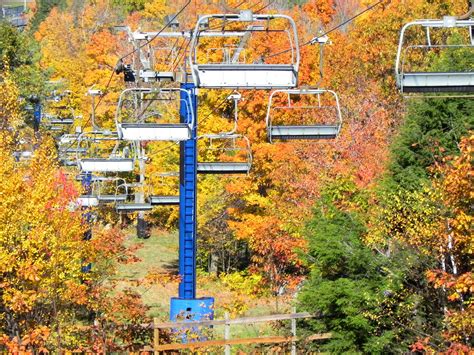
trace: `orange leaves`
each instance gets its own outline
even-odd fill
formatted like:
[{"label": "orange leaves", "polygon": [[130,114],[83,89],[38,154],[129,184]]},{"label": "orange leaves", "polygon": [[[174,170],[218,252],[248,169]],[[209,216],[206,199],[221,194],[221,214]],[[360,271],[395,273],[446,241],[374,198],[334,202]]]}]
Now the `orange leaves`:
[{"label": "orange leaves", "polygon": [[335,13],[334,4],[333,0],[318,1],[316,0],[310,0],[303,5],[302,10],[309,16],[312,21],[317,23],[319,22],[323,24],[323,25],[327,25],[331,21],[332,17]]},{"label": "orange leaves", "polygon": [[4,345],[8,350],[8,352],[12,354],[27,355],[35,353],[34,349],[41,353],[49,353],[45,346],[51,335],[51,331],[48,327],[44,326],[39,326],[31,331],[30,333],[24,336],[20,339],[17,337],[13,337],[11,340],[8,336],[4,335],[0,338],[0,344]]},{"label": "orange leaves", "polygon": [[296,254],[296,250],[305,248],[305,240],[295,233],[290,233],[286,230],[285,226],[277,216],[267,215],[243,214],[239,223],[233,222],[229,222],[230,227],[234,230],[238,239],[246,240],[253,252],[252,261],[264,272],[264,276],[273,287],[280,287],[286,280],[288,271],[292,269],[294,274],[290,277],[296,277],[301,266],[301,262]]},{"label": "orange leaves", "polygon": [[427,273],[427,277],[429,281],[433,283],[436,288],[444,287],[452,290],[458,293],[474,293],[474,276],[471,272],[467,272],[459,276],[454,275],[441,270],[429,270]]},{"label": "orange leaves", "polygon": [[474,253],[474,240],[472,237],[472,226],[474,222],[474,218],[472,214],[472,202],[474,199],[474,170],[473,165],[474,139],[474,135],[470,135],[462,140],[460,146],[461,154],[438,168],[441,178],[435,185],[441,192],[443,201],[449,211],[447,218],[447,225],[454,241],[454,249],[471,255]]}]

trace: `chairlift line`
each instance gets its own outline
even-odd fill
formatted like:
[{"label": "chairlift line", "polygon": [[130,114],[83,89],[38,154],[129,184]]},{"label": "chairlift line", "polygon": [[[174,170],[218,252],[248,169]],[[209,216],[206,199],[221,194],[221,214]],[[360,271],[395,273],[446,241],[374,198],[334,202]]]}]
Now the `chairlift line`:
[{"label": "chairlift line", "polygon": [[[197,136],[197,88],[276,90],[271,93],[266,119],[270,139],[334,138],[339,132],[342,119],[337,95],[333,91],[321,89],[297,89],[300,60],[300,50],[296,25],[291,17],[279,14],[257,14],[248,9],[236,14],[217,14],[201,16],[192,31],[164,32],[178,16],[190,4],[190,0],[159,32],[129,33],[134,43],[134,50],[121,57],[119,61],[135,53],[132,64],[120,68],[130,74],[126,89],[120,95],[115,116],[115,132],[106,131],[95,126],[95,118],[92,114],[93,131],[70,136],[64,135],[60,138],[61,157],[66,161],[73,155],[80,172],[88,174],[93,188],[77,199],[81,206],[90,208],[112,203],[117,213],[137,212],[141,217],[156,206],[180,205],[180,271],[183,275],[178,299],[189,301],[192,311],[205,312],[196,298],[195,258],[197,174],[249,174],[252,164],[252,152],[249,139],[238,131],[238,117],[237,104],[241,96],[234,92],[213,109],[213,113],[229,99],[234,100],[234,125],[230,131]],[[279,125],[270,114],[270,108],[280,109],[271,102],[278,91],[289,95],[333,95],[331,123],[290,125]],[[155,185],[149,175],[145,181],[146,145],[143,141],[171,141],[163,150],[178,142],[181,146],[180,173],[161,173],[161,184]],[[288,40],[291,54],[268,62],[258,50],[247,52],[259,36]],[[175,81],[175,72],[164,71],[181,64],[183,57],[191,70],[192,82],[180,79],[180,87],[165,87],[161,80]],[[131,183],[122,178],[110,177],[109,173],[132,172],[138,160],[140,167],[140,182]],[[93,114],[109,89],[114,73],[112,73],[103,92],[97,92],[98,102],[92,102]],[[172,47],[160,44],[149,46],[157,37],[176,38]],[[201,46],[207,41],[211,44],[214,39],[224,39],[227,45],[215,49]],[[225,23],[220,29],[214,29],[207,25],[213,20]],[[316,107],[305,106],[289,109],[324,109],[325,102]],[[171,315],[181,305],[171,300]],[[205,151],[197,152],[197,144],[208,143]],[[240,29],[224,27],[229,23],[242,25]],[[93,180],[91,173],[103,173]],[[169,184],[165,180],[175,180],[176,186]],[[272,5],[271,1],[257,12]],[[77,141],[75,148],[66,146]],[[201,123],[211,116],[212,112],[204,119]],[[202,50],[204,57],[197,54]]]}]

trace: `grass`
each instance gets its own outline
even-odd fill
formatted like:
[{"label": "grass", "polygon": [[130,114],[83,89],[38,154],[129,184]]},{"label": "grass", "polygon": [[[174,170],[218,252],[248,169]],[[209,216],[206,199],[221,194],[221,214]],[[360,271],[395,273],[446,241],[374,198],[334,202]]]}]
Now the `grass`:
[{"label": "grass", "polygon": [[[174,281],[163,284],[157,284],[150,286],[136,285],[137,281],[143,280],[149,271],[154,269],[164,273],[177,273],[178,261],[178,233],[153,230],[150,239],[143,240],[135,238],[135,230],[129,229],[128,234],[127,245],[133,247],[141,247],[136,251],[136,255],[141,261],[134,263],[120,266],[119,275],[119,288],[129,287],[141,294],[143,302],[149,307],[149,316],[158,318],[163,321],[168,320],[169,312],[169,302],[170,298],[177,295],[178,289],[178,282]],[[197,297],[210,296],[215,298],[215,318],[223,319],[225,311],[231,311],[231,318],[246,316],[256,316],[277,313],[274,298],[268,297],[256,298],[234,292],[225,287],[216,276],[205,273],[198,273],[198,288]],[[239,338],[272,335],[276,335],[282,332],[270,324],[257,323],[248,325],[236,325],[231,327],[231,337]],[[278,313],[285,313],[290,312],[290,304],[280,300]],[[212,331],[217,338],[222,338],[224,333],[224,327],[216,326]],[[289,322],[284,328],[289,329]]]},{"label": "grass", "polygon": [[[11,7],[24,6],[24,1],[12,0],[0,0],[0,7]],[[27,5],[32,2],[35,2],[32,0],[27,0],[26,3]]]}]

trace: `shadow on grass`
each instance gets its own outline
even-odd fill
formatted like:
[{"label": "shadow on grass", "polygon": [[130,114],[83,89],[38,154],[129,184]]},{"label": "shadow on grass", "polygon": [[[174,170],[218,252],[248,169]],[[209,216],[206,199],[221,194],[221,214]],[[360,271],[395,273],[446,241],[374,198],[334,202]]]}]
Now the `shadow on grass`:
[{"label": "shadow on grass", "polygon": [[180,260],[176,259],[175,260],[162,264],[162,268],[168,272],[173,275],[178,275],[179,273],[179,261]]}]

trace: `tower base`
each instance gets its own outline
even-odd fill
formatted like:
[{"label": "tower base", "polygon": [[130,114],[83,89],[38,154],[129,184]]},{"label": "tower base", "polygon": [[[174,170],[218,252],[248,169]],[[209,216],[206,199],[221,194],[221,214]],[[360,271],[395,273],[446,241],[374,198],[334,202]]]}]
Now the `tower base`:
[{"label": "tower base", "polygon": [[189,321],[212,320],[214,316],[214,297],[205,297],[194,299],[185,299],[176,297],[172,297],[170,303],[170,321]]}]

